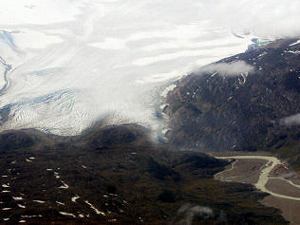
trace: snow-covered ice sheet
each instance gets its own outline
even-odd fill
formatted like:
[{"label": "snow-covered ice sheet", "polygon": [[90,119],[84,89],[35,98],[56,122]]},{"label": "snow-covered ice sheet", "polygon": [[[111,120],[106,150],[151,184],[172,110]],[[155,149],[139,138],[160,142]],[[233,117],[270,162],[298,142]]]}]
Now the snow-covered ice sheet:
[{"label": "snow-covered ice sheet", "polygon": [[[157,122],[154,113],[154,91],[167,84],[167,82],[190,72],[201,66],[246,50],[252,36],[245,32],[245,27],[238,26],[234,31],[239,32],[239,36],[231,34],[233,29],[221,16],[225,13],[218,6],[223,4],[218,0],[213,4],[207,1],[179,0],[150,1],[146,0],[59,0],[11,0],[2,5],[0,11],[0,55],[12,69],[7,72],[8,84],[0,94],[0,130],[32,127],[62,135],[73,135],[79,133],[96,120],[106,116],[110,123],[137,122],[154,128]],[[1,122],[1,111],[5,108],[10,110],[6,121]],[[4,86],[3,70],[1,66],[0,71],[0,88]],[[234,8],[233,2],[225,1]],[[244,0],[245,5],[249,4]]]}]

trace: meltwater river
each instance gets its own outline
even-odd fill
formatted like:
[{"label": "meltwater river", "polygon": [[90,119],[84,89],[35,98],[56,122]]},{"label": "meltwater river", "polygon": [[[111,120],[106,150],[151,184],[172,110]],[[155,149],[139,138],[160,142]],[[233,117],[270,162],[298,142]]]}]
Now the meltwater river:
[{"label": "meltwater river", "polygon": [[[287,195],[276,193],[267,189],[266,186],[269,180],[272,179],[279,179],[284,181],[288,183],[294,187],[300,190],[300,185],[298,185],[294,183],[290,180],[288,180],[282,177],[274,177],[270,176],[271,171],[277,166],[283,163],[278,159],[278,158],[270,156],[223,156],[221,157],[215,157],[218,159],[227,159],[246,160],[251,159],[264,160],[266,161],[265,166],[260,172],[259,178],[255,184],[254,185],[257,189],[269,194],[275,197],[287,199],[292,200],[300,201],[300,197],[295,197]],[[232,162],[232,167],[219,173],[215,175],[215,177],[219,176],[225,172],[229,171],[233,169],[234,169],[235,163],[236,162]]]}]

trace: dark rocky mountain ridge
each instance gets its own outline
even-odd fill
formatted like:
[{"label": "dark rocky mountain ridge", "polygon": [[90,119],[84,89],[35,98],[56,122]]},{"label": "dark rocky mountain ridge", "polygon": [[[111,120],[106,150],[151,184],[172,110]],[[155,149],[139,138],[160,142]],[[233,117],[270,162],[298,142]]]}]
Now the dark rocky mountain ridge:
[{"label": "dark rocky mountain ridge", "polygon": [[[295,39],[279,40],[267,45],[227,58],[215,63],[209,67],[216,66],[215,70],[208,71],[203,68],[198,72],[185,77],[177,82],[177,87],[168,94],[166,111],[170,118],[168,138],[170,142],[181,147],[192,148],[204,151],[215,150],[219,151],[226,150],[249,151],[264,150],[275,151],[287,157],[292,152],[297,152],[294,156],[298,157],[300,152],[299,146],[300,128],[299,123],[286,124],[284,118],[300,113],[300,43],[294,45]],[[242,61],[253,67],[253,71],[246,73],[237,73],[233,75],[227,75],[217,70],[219,64],[231,64]],[[285,147],[290,147],[290,153],[284,150]]]}]

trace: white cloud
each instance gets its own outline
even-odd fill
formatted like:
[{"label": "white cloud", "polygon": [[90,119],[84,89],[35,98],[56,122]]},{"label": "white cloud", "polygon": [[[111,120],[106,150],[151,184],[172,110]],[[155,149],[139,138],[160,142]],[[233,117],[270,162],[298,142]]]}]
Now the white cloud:
[{"label": "white cloud", "polygon": [[288,126],[293,125],[300,125],[300,114],[297,114],[293,115],[286,117],[282,119],[281,118],[281,123]]},{"label": "white cloud", "polygon": [[182,222],[182,224],[186,224],[188,225],[192,224],[193,220],[194,217],[196,216],[205,218],[209,218],[213,216],[214,214],[213,210],[209,207],[196,205],[197,206],[193,206],[189,204],[182,206],[178,211],[178,215],[184,215],[184,219],[180,222]]},{"label": "white cloud", "polygon": [[254,72],[254,68],[253,66],[248,64],[243,61],[234,61],[236,62],[228,63],[221,63],[211,64],[200,69],[200,72],[204,72],[213,73],[217,72],[219,74],[217,75],[228,76],[238,76],[242,73],[250,73]]}]

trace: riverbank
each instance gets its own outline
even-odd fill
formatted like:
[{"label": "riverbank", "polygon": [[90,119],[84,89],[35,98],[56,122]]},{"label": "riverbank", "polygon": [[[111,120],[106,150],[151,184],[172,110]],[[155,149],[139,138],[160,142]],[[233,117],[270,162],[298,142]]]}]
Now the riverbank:
[{"label": "riverbank", "polygon": [[260,202],[266,206],[270,206],[278,208],[282,211],[282,215],[293,224],[300,224],[300,216],[295,215],[295,212],[299,209],[300,203],[300,187],[297,183],[298,179],[291,180],[287,178],[286,174],[292,174],[283,162],[281,162],[278,158],[269,155],[267,156],[260,153],[257,155],[233,155],[231,153],[222,155],[215,156],[215,158],[229,160],[232,164],[223,171],[215,175],[215,179],[217,179],[226,182],[230,182],[249,183],[254,185],[257,189],[270,195]]}]

